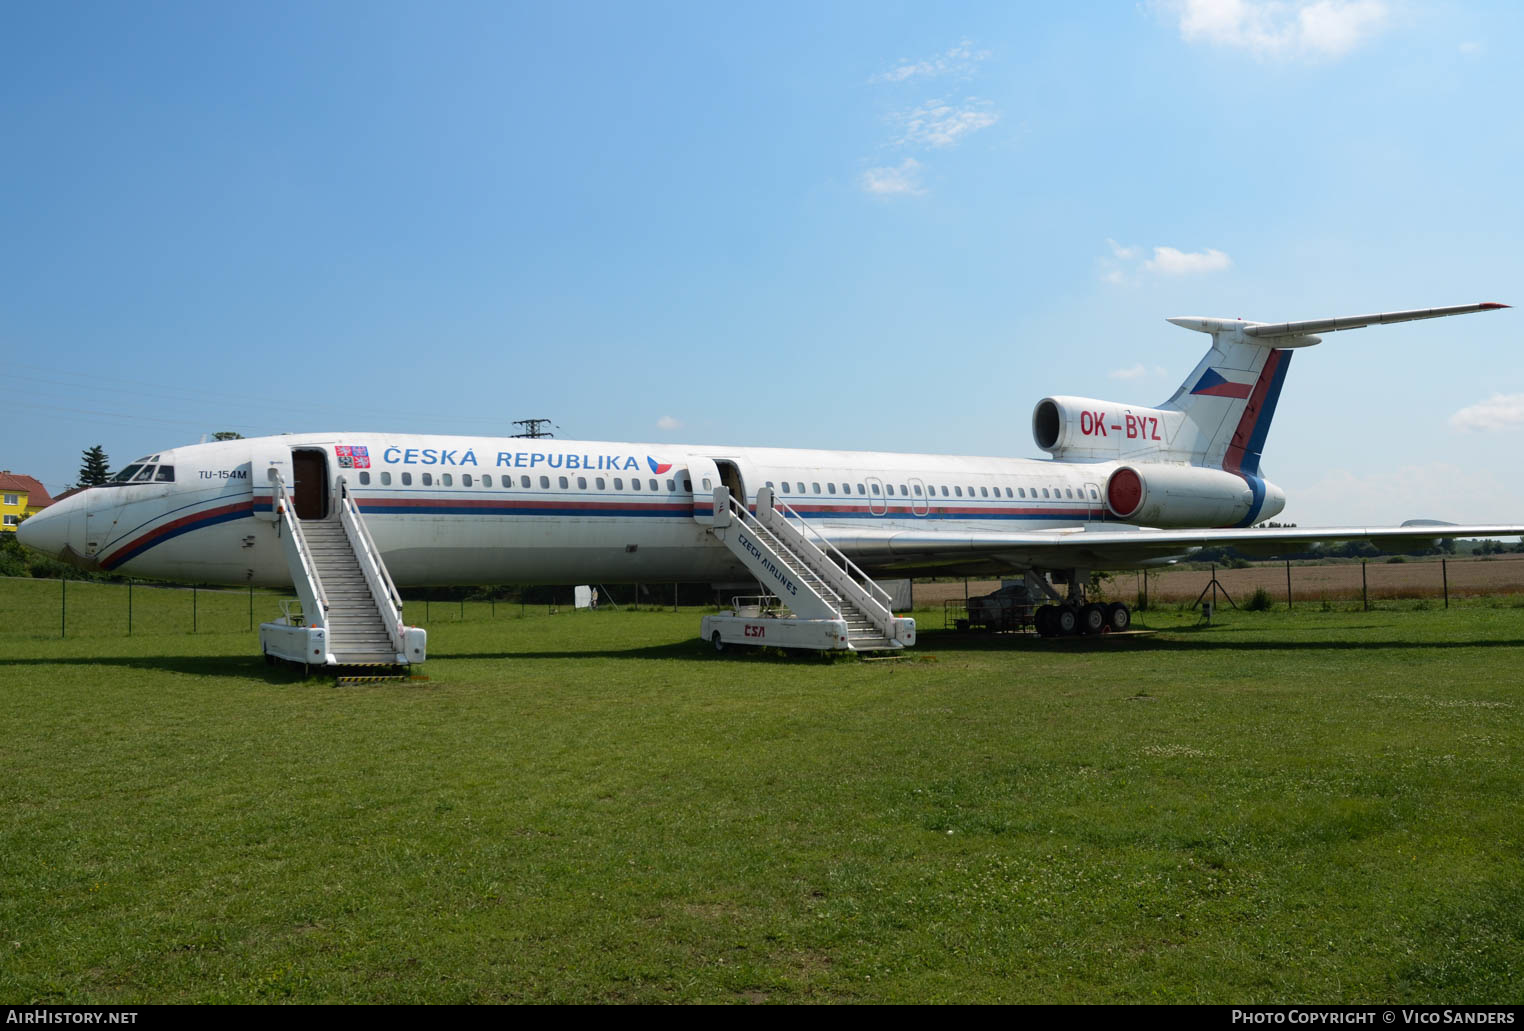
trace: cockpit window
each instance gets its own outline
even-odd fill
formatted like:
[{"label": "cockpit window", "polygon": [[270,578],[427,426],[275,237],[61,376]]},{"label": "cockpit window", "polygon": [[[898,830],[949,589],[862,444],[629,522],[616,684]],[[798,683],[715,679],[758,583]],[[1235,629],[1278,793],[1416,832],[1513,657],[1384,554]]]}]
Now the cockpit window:
[{"label": "cockpit window", "polygon": [[154,469],[153,465],[145,465],[139,473],[134,478],[133,482],[148,482],[152,480]]},{"label": "cockpit window", "polygon": [[136,463],[128,466],[121,471],[113,478],[112,482],[117,483],[124,483],[132,480],[135,475],[145,467],[140,463]]},{"label": "cockpit window", "polygon": [[155,475],[155,482],[175,482],[175,470],[173,465],[160,465]]}]

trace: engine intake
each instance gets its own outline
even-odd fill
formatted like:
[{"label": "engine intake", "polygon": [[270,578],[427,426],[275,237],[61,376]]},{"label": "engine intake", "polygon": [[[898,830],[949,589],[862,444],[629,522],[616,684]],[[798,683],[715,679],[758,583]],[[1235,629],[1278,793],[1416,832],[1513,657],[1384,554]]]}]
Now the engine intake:
[{"label": "engine intake", "polygon": [[1119,466],[1108,479],[1105,489],[1105,501],[1112,517],[1125,522],[1161,528],[1200,528],[1238,525],[1252,516],[1255,521],[1270,518],[1284,509],[1284,491],[1270,483],[1256,478],[1252,483],[1243,477],[1220,470],[1192,466],[1139,464]]}]

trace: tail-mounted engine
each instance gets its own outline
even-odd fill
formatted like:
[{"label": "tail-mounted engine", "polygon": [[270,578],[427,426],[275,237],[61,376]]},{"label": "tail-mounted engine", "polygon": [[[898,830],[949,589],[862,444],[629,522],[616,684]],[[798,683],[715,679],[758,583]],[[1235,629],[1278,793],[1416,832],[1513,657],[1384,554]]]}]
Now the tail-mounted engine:
[{"label": "tail-mounted engine", "polygon": [[1217,469],[1178,465],[1136,464],[1118,467],[1107,480],[1104,497],[1111,516],[1124,522],[1160,528],[1212,527],[1244,525],[1279,514],[1286,500],[1282,489],[1257,477],[1245,477]]},{"label": "tail-mounted engine", "polygon": [[1033,431],[1036,444],[1057,459],[1080,461],[1115,460],[1143,454],[1154,456],[1171,452],[1185,416],[1183,412],[1134,406],[1087,398],[1058,396],[1045,398],[1037,404],[1033,414]]}]

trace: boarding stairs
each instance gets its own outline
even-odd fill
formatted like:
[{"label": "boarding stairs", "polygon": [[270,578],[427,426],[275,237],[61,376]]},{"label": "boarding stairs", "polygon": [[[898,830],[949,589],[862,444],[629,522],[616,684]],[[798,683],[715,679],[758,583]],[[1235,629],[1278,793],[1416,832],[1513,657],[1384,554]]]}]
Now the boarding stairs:
[{"label": "boarding stairs", "polygon": [[797,615],[803,619],[838,620],[846,623],[846,648],[855,651],[899,650],[915,643],[915,620],[893,616],[890,596],[854,563],[765,486],[758,491],[755,514],[732,496],[726,486],[714,488],[714,521],[709,531],[746,565],[768,594],[774,594]]},{"label": "boarding stairs", "polygon": [[[276,473],[274,494],[278,529],[300,604],[298,617],[289,612],[281,624],[262,624],[261,635],[267,653],[311,666],[350,667],[399,667],[422,661],[425,655],[425,632],[402,622],[402,601],[343,477],[334,486],[332,511],[325,519],[299,520],[285,483]],[[282,637],[304,636],[299,659],[287,654],[299,642],[275,640]],[[266,640],[265,628],[284,626],[289,630],[302,629],[303,635],[273,633]]]}]

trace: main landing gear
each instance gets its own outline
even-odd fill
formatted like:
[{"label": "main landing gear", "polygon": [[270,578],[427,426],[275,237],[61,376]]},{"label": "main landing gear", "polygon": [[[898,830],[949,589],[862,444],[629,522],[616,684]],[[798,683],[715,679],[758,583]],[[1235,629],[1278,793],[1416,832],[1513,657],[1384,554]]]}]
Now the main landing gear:
[{"label": "main landing gear", "polygon": [[1121,632],[1130,629],[1131,610],[1121,602],[1077,604],[1069,601],[1059,604],[1046,604],[1038,608],[1034,616],[1034,623],[1038,633],[1044,637],[1052,637],[1097,634],[1105,632]]},{"label": "main landing gear", "polygon": [[1118,602],[1106,603],[1089,600],[1087,596],[1088,569],[1060,570],[1058,576],[1068,585],[1067,597],[1061,597],[1047,579],[1030,571],[1026,574],[1029,590],[1038,590],[1046,594],[1053,602],[1039,607],[1034,615],[1034,626],[1042,637],[1054,637],[1124,632],[1131,627],[1131,611],[1125,604]]}]

